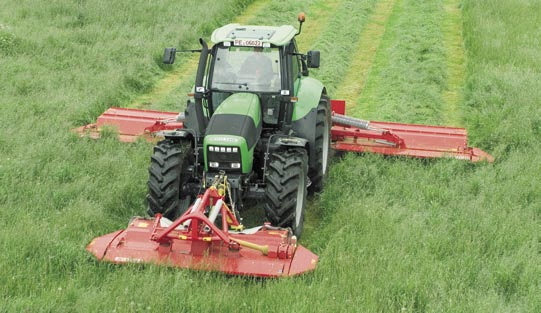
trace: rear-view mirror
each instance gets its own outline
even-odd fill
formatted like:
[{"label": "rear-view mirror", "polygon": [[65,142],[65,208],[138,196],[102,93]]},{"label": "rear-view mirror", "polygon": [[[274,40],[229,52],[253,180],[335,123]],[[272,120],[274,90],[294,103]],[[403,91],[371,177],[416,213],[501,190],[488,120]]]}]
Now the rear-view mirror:
[{"label": "rear-view mirror", "polygon": [[176,52],[176,48],[172,47],[168,48],[165,48],[164,50],[163,63],[166,64],[173,64],[175,60]]},{"label": "rear-view mirror", "polygon": [[310,68],[319,68],[320,66],[320,51],[314,50],[309,50],[307,54],[307,66]]}]

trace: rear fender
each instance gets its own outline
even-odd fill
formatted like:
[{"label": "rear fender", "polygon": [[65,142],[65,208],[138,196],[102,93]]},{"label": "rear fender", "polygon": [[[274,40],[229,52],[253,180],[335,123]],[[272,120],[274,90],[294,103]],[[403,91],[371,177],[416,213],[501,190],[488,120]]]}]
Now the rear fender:
[{"label": "rear fender", "polygon": [[295,136],[303,138],[307,140],[307,147],[309,158],[310,168],[317,166],[316,152],[315,149],[317,114],[317,108],[322,94],[326,94],[326,90],[322,84],[318,80],[305,76],[299,84],[298,101],[295,105],[295,109],[293,117],[292,126]]},{"label": "rear fender", "polygon": [[296,91],[295,94],[299,100],[294,104],[294,109],[292,119],[293,122],[296,122],[306,117],[307,114],[310,114],[311,110],[317,107],[322,93],[326,93],[325,89],[322,83],[314,78],[308,77],[299,78],[295,84]]}]

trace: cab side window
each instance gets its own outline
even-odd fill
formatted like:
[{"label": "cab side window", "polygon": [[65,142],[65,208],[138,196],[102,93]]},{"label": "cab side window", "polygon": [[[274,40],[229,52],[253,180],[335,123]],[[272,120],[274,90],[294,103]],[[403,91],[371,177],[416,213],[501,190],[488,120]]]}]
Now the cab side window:
[{"label": "cab side window", "polygon": [[302,70],[300,56],[294,54],[297,52],[296,42],[293,40],[290,44],[288,48],[290,56],[291,68],[291,79],[293,83],[293,90],[294,88],[293,94],[297,95],[299,84],[300,84],[301,68]]},{"label": "cab side window", "polygon": [[292,56],[292,75],[294,82],[300,75],[300,64],[299,56],[294,56],[296,55]]}]

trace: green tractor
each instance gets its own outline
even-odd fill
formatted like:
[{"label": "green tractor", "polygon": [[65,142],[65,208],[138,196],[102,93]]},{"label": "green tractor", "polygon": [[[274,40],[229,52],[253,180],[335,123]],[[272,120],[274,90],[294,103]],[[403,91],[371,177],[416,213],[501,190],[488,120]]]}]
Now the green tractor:
[{"label": "green tractor", "polygon": [[[319,51],[309,51],[305,54],[299,53],[295,38],[300,32],[305,15],[299,14],[299,30],[291,26],[242,26],[238,24],[230,24],[216,29],[210,38],[214,44],[210,49],[204,40],[200,38],[201,50],[188,50],[200,54],[193,95],[188,101],[184,114],[183,129],[163,132],[164,139],[155,146],[149,170],[148,212],[152,216],[158,213],[173,220],[184,213],[200,193],[218,177],[227,177],[229,204],[235,211],[242,209],[247,199],[255,199],[264,203],[266,217],[273,226],[290,228],[298,238],[302,232],[307,193],[321,191],[327,170],[331,143],[331,117],[330,100],[322,83],[308,76],[308,68],[319,68]],[[165,48],[164,63],[173,64],[177,50],[173,48]]]}]

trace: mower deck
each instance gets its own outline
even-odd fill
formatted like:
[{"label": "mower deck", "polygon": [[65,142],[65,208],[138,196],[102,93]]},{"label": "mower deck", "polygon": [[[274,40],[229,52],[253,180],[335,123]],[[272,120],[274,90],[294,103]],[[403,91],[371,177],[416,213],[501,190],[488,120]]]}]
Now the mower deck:
[{"label": "mower deck", "polygon": [[421,125],[371,121],[370,124],[373,130],[367,130],[341,125],[334,125],[331,132],[333,137],[333,148],[338,151],[355,152],[363,153],[364,152],[395,156],[404,156],[422,158],[439,158],[446,157],[476,162],[486,160],[493,163],[493,157],[478,148],[469,147],[467,143],[467,133],[465,129],[452,127]]},{"label": "mower deck", "polygon": [[[96,256],[99,261],[106,261],[114,263],[147,263],[199,270],[218,271],[226,274],[261,277],[273,277],[292,276],[314,270],[319,257],[297,243],[297,238],[287,229],[273,227],[267,224],[255,231],[244,231],[233,212],[225,203],[228,182],[223,173],[194,203],[184,214],[172,222],[158,214],[153,218],[133,218],[130,222],[128,228],[96,238],[87,246],[87,250]],[[220,229],[216,224],[221,224]]]},{"label": "mower deck", "polygon": [[180,268],[222,272],[226,274],[235,275],[261,277],[282,277],[298,275],[315,269],[319,257],[300,245],[295,247],[283,243],[283,238],[288,235],[286,230],[277,231],[263,228],[254,234],[235,234],[235,238],[263,246],[268,246],[269,250],[268,255],[264,255],[259,251],[243,247],[237,250],[231,248],[221,240],[213,239],[209,241],[201,240],[182,240],[179,232],[172,233],[170,237],[178,237],[170,239],[167,243],[160,243],[152,239],[153,233],[161,234],[166,229],[159,226],[154,228],[155,219],[135,218],[129,224],[128,229],[118,231],[96,238],[87,246],[87,250],[96,256],[97,260],[120,264],[125,263],[149,263]]},{"label": "mower deck", "polygon": [[162,130],[183,128],[183,123],[177,121],[178,113],[172,112],[167,112],[151,110],[129,109],[112,107],[107,110],[97,118],[96,123],[94,123],[79,127],[75,131],[80,134],[96,139],[100,137],[100,131],[105,127],[111,127],[116,128],[118,132],[119,140],[123,142],[134,142],[140,137],[145,137],[150,140],[154,133]]}]

